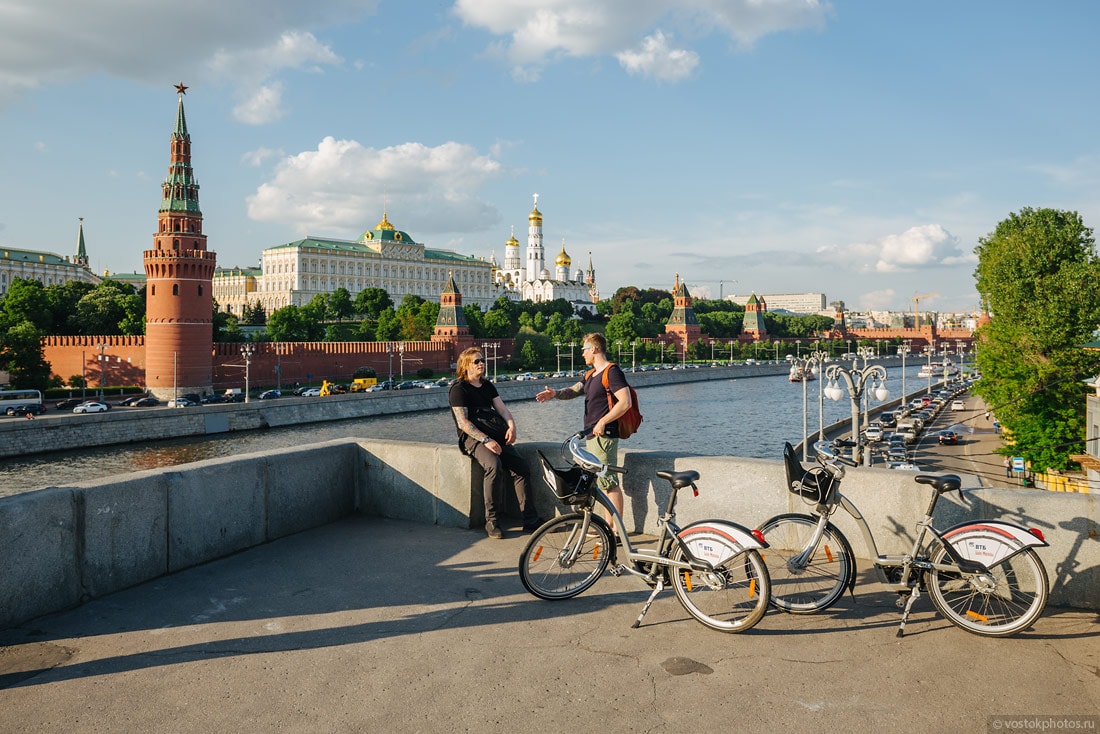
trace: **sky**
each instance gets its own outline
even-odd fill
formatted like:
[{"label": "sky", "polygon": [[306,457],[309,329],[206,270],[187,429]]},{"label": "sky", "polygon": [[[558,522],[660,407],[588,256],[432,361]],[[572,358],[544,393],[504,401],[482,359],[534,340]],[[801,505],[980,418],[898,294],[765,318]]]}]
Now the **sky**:
[{"label": "sky", "polygon": [[678,273],[694,296],[820,292],[855,309],[966,311],[977,309],[974,247],[1009,215],[1029,206],[1077,211],[1091,228],[1100,224],[1099,3],[1083,0],[1044,3],[1015,0],[831,0],[194,0],[184,3],[155,0],[0,0],[0,247],[74,254],[80,217],[94,271],[142,272],[142,252],[152,246],[181,81],[207,240],[221,267],[255,267],[262,250],[307,236],[356,239],[383,217],[425,246],[500,260],[512,231],[523,244],[535,193],[544,219],[544,246],[550,264],[564,245],[576,268],[592,260],[602,298],[627,285],[670,290]]}]

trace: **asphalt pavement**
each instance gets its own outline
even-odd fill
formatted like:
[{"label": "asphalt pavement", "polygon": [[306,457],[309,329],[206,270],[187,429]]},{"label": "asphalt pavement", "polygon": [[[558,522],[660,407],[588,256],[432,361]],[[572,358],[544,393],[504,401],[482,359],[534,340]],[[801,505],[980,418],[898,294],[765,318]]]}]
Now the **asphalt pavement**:
[{"label": "asphalt pavement", "polygon": [[1032,629],[1012,639],[986,639],[958,630],[937,615],[926,597],[918,600],[903,639],[895,636],[899,615],[893,595],[875,583],[864,562],[856,592],[822,615],[796,616],[770,611],[752,631],[731,635],[708,630],[687,615],[669,591],[658,598],[640,629],[630,628],[649,591],[638,579],[606,576],[583,596],[560,602],[541,601],[524,592],[515,568],[525,537],[514,531],[506,540],[490,540],[482,533],[359,516],[271,543],[0,632],[0,732],[461,732],[566,731],[635,732],[767,731],[982,732],[1034,727],[1038,720],[1100,724],[1100,626],[1095,613],[1049,608]]}]

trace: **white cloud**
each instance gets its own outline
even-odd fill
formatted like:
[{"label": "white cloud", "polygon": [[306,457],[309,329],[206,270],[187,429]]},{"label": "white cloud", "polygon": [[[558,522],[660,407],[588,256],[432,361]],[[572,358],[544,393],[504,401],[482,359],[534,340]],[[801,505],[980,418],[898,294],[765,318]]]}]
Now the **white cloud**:
[{"label": "white cloud", "polygon": [[888,273],[957,265],[975,261],[974,254],[963,252],[956,237],[937,223],[913,227],[899,234],[892,234],[872,242],[851,244],[843,247],[833,246],[820,247],[816,256],[835,262],[849,262],[855,264],[855,270],[866,272]]},{"label": "white cloud", "polygon": [[898,301],[898,297],[894,289],[883,289],[862,294],[859,298],[859,310],[870,311],[890,310]]},{"label": "white cloud", "polygon": [[505,56],[514,66],[513,75],[519,79],[536,79],[541,67],[557,56],[589,57],[615,55],[629,74],[650,70],[650,77],[674,81],[686,77],[700,60],[691,49],[663,49],[666,28],[682,29],[685,35],[700,37],[716,31],[747,47],[766,34],[807,27],[820,27],[831,8],[821,0],[604,0],[596,4],[588,0],[454,0],[453,13],[467,25],[484,29],[507,40],[494,41],[489,51]]},{"label": "white cloud", "polygon": [[654,78],[663,81],[677,81],[689,77],[699,63],[699,55],[691,51],[669,48],[665,35],[659,31],[643,40],[639,50],[622,52],[616,55],[620,63],[629,74]]},{"label": "white cloud", "polygon": [[234,119],[246,124],[258,125],[275,121],[282,117],[284,113],[281,108],[282,92],[282,85],[278,83],[263,85],[253,91],[248,98],[234,107],[233,112]]},{"label": "white cloud", "polygon": [[502,164],[466,145],[450,142],[432,148],[413,142],[382,149],[367,148],[355,141],[325,137],[315,149],[286,158],[278,165],[271,180],[264,184],[248,200],[248,214],[254,220],[287,224],[300,235],[310,234],[355,238],[380,219],[384,202],[394,227],[405,228],[415,238],[434,233],[483,230],[500,223],[501,216],[494,206],[477,198],[477,192],[485,182],[502,174]]},{"label": "white cloud", "polygon": [[[150,84],[162,84],[182,77],[188,84],[204,80],[219,80],[219,67],[251,72],[235,82],[254,85],[283,68],[313,68],[339,62],[335,55],[304,29],[354,21],[374,11],[379,0],[313,0],[307,4],[294,0],[192,0],[186,6],[157,2],[136,3],[131,0],[102,0],[92,3],[63,0],[20,0],[0,4],[0,109],[28,91],[47,84],[71,82],[96,74]],[[186,42],[166,44],[166,34],[179,27],[182,16],[186,21]]]},{"label": "white cloud", "polygon": [[242,162],[252,167],[259,167],[268,159],[282,155],[282,151],[262,147],[255,150],[246,152],[241,158]]}]

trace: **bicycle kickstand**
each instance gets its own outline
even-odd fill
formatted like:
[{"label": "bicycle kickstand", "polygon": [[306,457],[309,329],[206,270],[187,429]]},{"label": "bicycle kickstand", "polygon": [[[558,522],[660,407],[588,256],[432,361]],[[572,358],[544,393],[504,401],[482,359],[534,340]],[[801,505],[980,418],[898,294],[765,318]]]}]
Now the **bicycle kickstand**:
[{"label": "bicycle kickstand", "polygon": [[895,637],[900,638],[904,636],[904,631],[907,619],[909,615],[914,602],[920,596],[919,585],[915,585],[912,589],[906,602],[903,610],[900,625]]},{"label": "bicycle kickstand", "polygon": [[664,578],[658,578],[655,586],[638,617],[632,625],[632,629],[638,628],[641,624],[642,620],[648,611],[657,595],[664,589]]}]

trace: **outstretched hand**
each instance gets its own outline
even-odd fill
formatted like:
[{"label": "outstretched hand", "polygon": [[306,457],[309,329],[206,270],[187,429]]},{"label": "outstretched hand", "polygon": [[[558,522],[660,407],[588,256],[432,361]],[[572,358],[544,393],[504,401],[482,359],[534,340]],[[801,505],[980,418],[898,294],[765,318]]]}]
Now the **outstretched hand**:
[{"label": "outstretched hand", "polygon": [[535,396],[536,401],[541,403],[555,398],[558,392],[548,386],[544,386],[544,389]]}]

